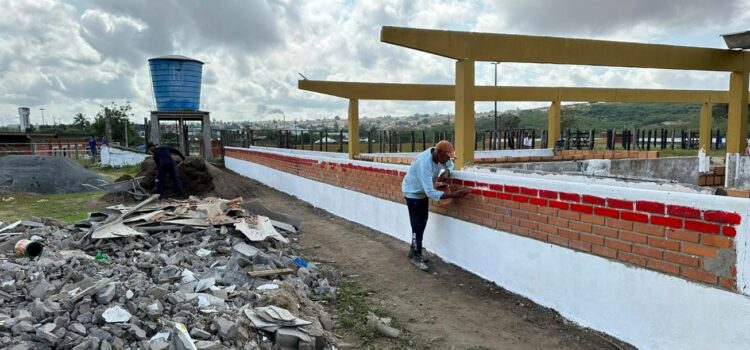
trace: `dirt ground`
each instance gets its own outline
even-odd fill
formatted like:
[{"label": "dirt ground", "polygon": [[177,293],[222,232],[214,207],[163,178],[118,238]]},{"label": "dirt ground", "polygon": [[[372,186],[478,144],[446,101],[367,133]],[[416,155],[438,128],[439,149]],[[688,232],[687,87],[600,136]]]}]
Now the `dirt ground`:
[{"label": "dirt ground", "polygon": [[526,299],[500,288],[453,265],[445,263],[433,257],[431,264],[436,274],[425,273],[410,265],[407,259],[408,245],[389,236],[337,217],[290,196],[248,179],[243,179],[253,191],[270,209],[298,216],[302,219],[299,237],[305,256],[313,260],[327,262],[343,273],[355,277],[359,284],[375,291],[369,300],[388,310],[409,329],[411,347],[437,349],[635,349],[631,345],[589,329],[580,327],[566,320],[554,311],[540,306]]}]

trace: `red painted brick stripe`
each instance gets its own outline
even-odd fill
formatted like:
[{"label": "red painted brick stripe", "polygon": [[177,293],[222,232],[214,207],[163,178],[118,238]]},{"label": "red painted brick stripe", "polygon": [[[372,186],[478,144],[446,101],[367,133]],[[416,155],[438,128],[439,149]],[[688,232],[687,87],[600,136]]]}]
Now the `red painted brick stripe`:
[{"label": "red painted brick stripe", "polygon": [[677,205],[668,205],[667,208],[667,214],[671,216],[677,216],[687,218],[701,219],[701,211],[695,208]]},{"label": "red painted brick stripe", "polygon": [[732,224],[737,225],[735,224],[740,224],[741,220],[740,214],[721,211],[707,211],[703,213],[703,215],[705,220],[720,223]]}]

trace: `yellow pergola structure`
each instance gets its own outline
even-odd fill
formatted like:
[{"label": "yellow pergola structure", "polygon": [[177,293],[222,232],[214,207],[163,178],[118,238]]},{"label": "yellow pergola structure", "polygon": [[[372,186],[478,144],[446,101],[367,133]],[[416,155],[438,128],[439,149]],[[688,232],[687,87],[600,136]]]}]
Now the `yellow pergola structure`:
[{"label": "yellow pergola structure", "polygon": [[[579,65],[730,72],[729,90],[727,94],[728,110],[727,153],[739,153],[745,148],[747,135],[748,77],[750,59],[747,52],[721,49],[651,44],[596,40],[488,33],[479,33],[393,27],[386,26],[381,29],[381,41],[437,55],[456,60],[456,67],[454,91],[456,126],[456,148],[459,158],[456,165],[460,167],[473,161],[474,130],[475,126],[474,105],[480,90],[475,83],[475,61]],[[560,106],[561,98],[551,100],[549,136],[559,134]],[[703,120],[710,109],[704,108],[701,114]]]},{"label": "yellow pergola structure", "polygon": [[[729,103],[729,93],[725,91],[702,90],[646,89],[554,87],[489,86],[474,86],[474,101],[497,101],[538,102],[551,101],[548,117],[548,144],[553,144],[560,132],[560,102],[595,102],[644,103],[693,103],[702,105],[700,116],[700,146],[707,149],[710,142],[710,128],[712,116],[712,103]],[[451,85],[381,83],[299,80],[298,89],[349,99],[348,127],[350,135],[359,135],[359,115],[358,100],[446,101],[454,101],[456,87]],[[360,153],[358,142],[349,142],[349,153],[350,159]],[[471,127],[472,138],[468,152],[473,154],[473,127]],[[473,110],[471,116],[473,120]]]}]

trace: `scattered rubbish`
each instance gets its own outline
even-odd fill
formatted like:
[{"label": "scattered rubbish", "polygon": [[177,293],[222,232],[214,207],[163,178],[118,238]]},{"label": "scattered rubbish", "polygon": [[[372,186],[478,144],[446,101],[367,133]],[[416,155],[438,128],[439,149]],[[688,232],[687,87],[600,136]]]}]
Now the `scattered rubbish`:
[{"label": "scattered rubbish", "polygon": [[276,212],[269,209],[258,199],[254,199],[243,202],[241,205],[242,208],[257,215],[265,216],[274,222],[290,226],[296,229],[293,231],[280,227],[279,228],[289,232],[295,232],[301,226],[301,219],[290,215]]},{"label": "scattered rubbish", "polygon": [[9,231],[21,225],[22,221],[20,220],[17,221],[8,225],[1,229],[0,228],[0,233],[4,232]]},{"label": "scattered rubbish", "polygon": [[111,262],[110,261],[110,258],[105,254],[103,252],[99,251],[94,257],[94,260],[98,262],[107,263]]},{"label": "scattered rubbish", "polygon": [[175,323],[174,327],[177,332],[177,348],[180,349],[197,350],[196,346],[194,345],[193,340],[187,330],[186,326],[182,323]]},{"label": "scattered rubbish", "polygon": [[279,234],[272,225],[267,217],[257,216],[256,228],[250,228],[246,220],[242,220],[234,224],[234,227],[245,235],[252,242],[264,241],[268,238],[273,238],[284,243],[289,243],[288,239]]},{"label": "scattered rubbish", "polygon": [[252,310],[248,309],[244,310],[245,315],[249,318],[256,329],[261,329],[269,332],[273,332],[282,327],[297,327],[309,325],[312,323],[296,317],[287,310],[276,306],[272,306],[262,307],[258,307]]},{"label": "scattered rubbish", "polygon": [[[319,302],[323,293],[335,293],[327,281],[337,281],[338,273],[324,266],[310,263],[299,255],[298,246],[285,236],[293,234],[290,227],[276,227],[270,218],[244,208],[241,198],[230,199],[191,197],[183,200],[160,200],[150,198],[134,205],[118,204],[91,213],[87,219],[67,224],[37,218],[0,227],[0,243],[12,247],[18,239],[32,237],[29,242],[44,242],[44,252],[32,265],[23,257],[0,251],[0,325],[0,348],[17,346],[19,339],[32,339],[43,348],[108,349],[145,348],[151,350],[187,349],[270,349],[275,348],[334,349],[333,344],[341,340],[331,333],[332,320],[323,316],[325,311]],[[13,315],[15,328],[16,333],[11,336],[4,315]],[[27,312],[18,317],[15,310]]]},{"label": "scattered rubbish", "polygon": [[110,308],[109,308],[102,313],[103,319],[108,323],[115,323],[128,322],[132,316],[128,311],[122,308],[118,305],[116,305]]},{"label": "scattered rubbish", "polygon": [[213,286],[216,282],[214,278],[205,278],[207,279],[203,279],[199,280],[195,287],[195,292],[197,293],[208,289]]},{"label": "scattered rubbish", "polygon": [[32,240],[26,239],[20,239],[15,245],[15,251],[17,255],[32,258],[38,257],[42,254],[43,250],[43,246],[40,242]]},{"label": "scattered rubbish", "polygon": [[300,257],[295,257],[295,258],[293,261],[295,265],[300,267],[307,268],[308,266],[308,261],[305,260]]},{"label": "scattered rubbish", "polygon": [[148,196],[148,192],[140,186],[140,181],[144,177],[139,177],[133,178],[128,175],[126,179],[119,179],[114,182],[109,182],[102,179],[97,179],[93,184],[85,183],[81,185],[94,189],[95,191],[104,192],[108,194],[121,194],[122,196],[129,195],[135,200],[142,200]]},{"label": "scattered rubbish", "polygon": [[169,340],[170,334],[169,332],[164,331],[156,333],[154,336],[153,335],[150,339],[150,341],[162,340],[167,341]]},{"label": "scattered rubbish", "polygon": [[256,290],[262,291],[273,290],[279,289],[279,286],[276,284],[264,284],[257,287]]},{"label": "scattered rubbish", "polygon": [[15,198],[13,197],[2,197],[2,202],[9,202],[15,200]]},{"label": "scattered rubbish", "polygon": [[211,250],[203,249],[205,248],[200,248],[197,252],[196,250],[196,255],[200,257],[206,257],[210,256],[213,252]]},{"label": "scattered rubbish", "polygon": [[283,269],[275,269],[267,270],[251,271],[247,273],[252,277],[266,277],[275,275],[279,275],[290,274],[295,272],[296,271],[290,268],[285,268]]},{"label": "scattered rubbish", "polygon": [[383,335],[388,337],[395,338],[399,336],[400,332],[399,330],[389,326],[391,320],[388,318],[381,318],[369,311],[366,317],[368,326],[376,330]]}]

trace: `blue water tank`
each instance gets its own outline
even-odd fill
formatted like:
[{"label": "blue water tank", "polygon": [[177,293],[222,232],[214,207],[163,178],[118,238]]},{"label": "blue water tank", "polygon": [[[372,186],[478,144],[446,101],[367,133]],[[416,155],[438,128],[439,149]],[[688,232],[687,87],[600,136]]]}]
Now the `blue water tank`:
[{"label": "blue water tank", "polygon": [[157,111],[198,111],[200,108],[200,97],[203,62],[198,60],[179,55],[168,55],[149,59],[149,64]]}]

